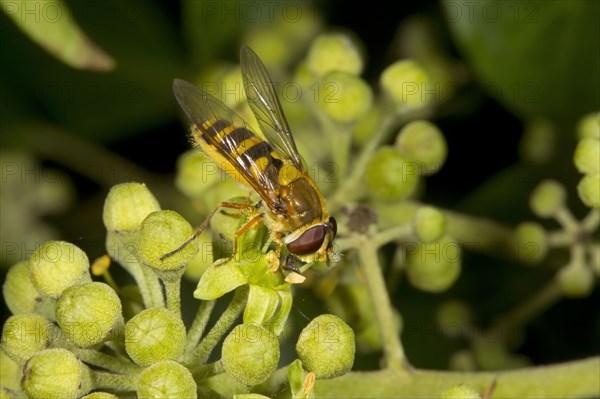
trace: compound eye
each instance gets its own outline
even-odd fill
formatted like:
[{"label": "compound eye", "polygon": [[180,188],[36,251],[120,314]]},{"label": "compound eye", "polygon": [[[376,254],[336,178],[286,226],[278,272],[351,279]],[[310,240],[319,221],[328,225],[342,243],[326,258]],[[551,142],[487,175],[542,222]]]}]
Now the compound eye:
[{"label": "compound eye", "polygon": [[326,235],[326,229],[324,225],[318,225],[312,227],[307,230],[298,238],[287,245],[288,250],[292,253],[298,255],[304,255],[317,252],[324,242]]},{"label": "compound eye", "polygon": [[336,237],[337,233],[337,223],[335,219],[336,218],[330,217],[328,222],[330,226],[333,233],[333,235],[332,239]]}]

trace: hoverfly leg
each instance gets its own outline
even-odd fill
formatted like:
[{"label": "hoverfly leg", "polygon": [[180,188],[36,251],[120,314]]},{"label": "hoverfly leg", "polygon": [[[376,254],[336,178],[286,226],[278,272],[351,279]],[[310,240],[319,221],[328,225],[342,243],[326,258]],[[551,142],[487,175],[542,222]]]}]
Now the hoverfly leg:
[{"label": "hoverfly leg", "polygon": [[281,250],[283,244],[282,241],[282,235],[279,231],[274,234],[273,240],[276,242],[276,246],[275,251],[270,253],[271,257],[270,261],[269,262],[271,265],[269,270],[272,272],[276,272],[278,269],[280,264]]},{"label": "hoverfly leg", "polygon": [[239,238],[249,230],[257,225],[262,219],[262,215],[258,214],[260,215],[256,215],[249,220],[236,232],[234,240],[233,255],[231,255],[237,258],[238,254],[237,255],[238,249],[238,244]]},{"label": "hoverfly leg", "polygon": [[300,264],[298,259],[292,255],[288,255],[286,259],[286,261],[283,267],[283,269],[287,271],[291,271],[296,273],[301,274],[301,270],[299,268]]},{"label": "hoverfly leg", "polygon": [[208,225],[213,215],[221,208],[230,208],[242,210],[252,208],[253,206],[249,204],[241,203],[223,202],[218,205],[210,212],[202,223],[194,233],[185,241],[175,249],[166,253],[159,258],[161,262],[162,261],[178,252],[184,248],[201,235],[201,234]]}]

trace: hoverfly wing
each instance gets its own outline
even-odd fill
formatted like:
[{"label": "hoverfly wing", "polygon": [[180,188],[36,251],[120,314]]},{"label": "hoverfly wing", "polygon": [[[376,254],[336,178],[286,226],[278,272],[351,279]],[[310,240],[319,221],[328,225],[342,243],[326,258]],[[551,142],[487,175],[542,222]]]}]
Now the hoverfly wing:
[{"label": "hoverfly wing", "polygon": [[[279,190],[279,186],[277,182],[277,171],[270,162],[273,149],[270,144],[261,139],[248,129],[244,120],[237,114],[221,101],[186,81],[176,78],[173,83],[174,94],[179,104],[192,124],[193,133],[196,140],[204,140],[225,162],[233,167],[239,176],[233,175],[237,180],[247,184],[250,188],[254,189],[269,206],[274,206],[278,200],[276,196]],[[219,163],[219,159],[215,159],[215,155],[207,153],[215,162]],[[223,165],[218,165],[223,169]]]},{"label": "hoverfly wing", "polygon": [[274,86],[264,65],[256,53],[247,46],[242,46],[241,53],[241,68],[246,97],[262,131],[269,142],[279,152],[291,161],[294,166],[301,170],[306,169],[299,153],[276,93]]}]

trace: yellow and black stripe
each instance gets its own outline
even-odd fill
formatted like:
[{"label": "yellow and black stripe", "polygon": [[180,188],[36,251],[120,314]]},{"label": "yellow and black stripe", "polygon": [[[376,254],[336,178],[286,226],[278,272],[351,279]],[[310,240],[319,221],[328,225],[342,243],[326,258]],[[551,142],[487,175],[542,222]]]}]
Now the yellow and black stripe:
[{"label": "yellow and black stripe", "polygon": [[[194,136],[204,151],[218,163],[220,167],[230,174],[237,180],[250,185],[256,189],[276,188],[278,179],[277,178],[280,170],[284,164],[281,158],[269,143],[265,141],[245,127],[236,126],[225,120],[213,118],[204,122],[198,129],[194,129]],[[229,162],[235,170],[229,167]],[[272,195],[277,193],[268,193]]]}]

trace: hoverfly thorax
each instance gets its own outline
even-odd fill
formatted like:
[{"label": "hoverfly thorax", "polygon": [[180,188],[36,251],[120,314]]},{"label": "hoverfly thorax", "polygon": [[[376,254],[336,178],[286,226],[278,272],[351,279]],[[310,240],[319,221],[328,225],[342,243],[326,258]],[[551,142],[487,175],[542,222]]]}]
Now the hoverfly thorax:
[{"label": "hoverfly thorax", "polygon": [[268,72],[259,57],[249,48],[244,46],[241,51],[241,67],[246,97],[263,135],[259,136],[248,127],[244,120],[222,102],[211,95],[182,80],[174,80],[174,94],[191,123],[193,140],[199,147],[238,182],[256,192],[261,198],[258,214],[253,220],[259,217],[268,228],[272,239],[277,243],[277,256],[284,243],[290,255],[304,262],[335,260],[332,248],[332,243],[337,231],[335,220],[329,216],[322,193],[310,176],[297,148]]}]

